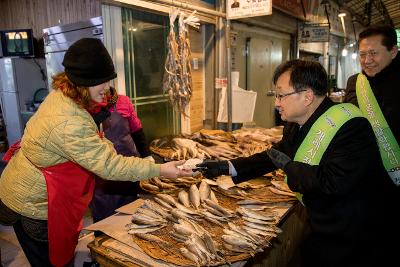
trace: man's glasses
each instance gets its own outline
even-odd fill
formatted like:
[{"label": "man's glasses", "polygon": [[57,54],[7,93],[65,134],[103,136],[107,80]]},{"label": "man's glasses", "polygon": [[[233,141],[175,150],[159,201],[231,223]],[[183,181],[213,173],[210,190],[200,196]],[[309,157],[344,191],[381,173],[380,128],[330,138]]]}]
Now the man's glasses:
[{"label": "man's glasses", "polygon": [[370,51],[363,52],[359,52],[359,55],[360,59],[366,59],[367,56],[371,57],[372,58],[373,58],[379,54],[378,52],[373,50],[368,50]]},{"label": "man's glasses", "polygon": [[275,97],[277,99],[280,101],[285,97],[288,96],[302,92],[306,91],[308,90],[301,90],[299,91],[294,91],[289,93],[283,94],[276,94]]}]

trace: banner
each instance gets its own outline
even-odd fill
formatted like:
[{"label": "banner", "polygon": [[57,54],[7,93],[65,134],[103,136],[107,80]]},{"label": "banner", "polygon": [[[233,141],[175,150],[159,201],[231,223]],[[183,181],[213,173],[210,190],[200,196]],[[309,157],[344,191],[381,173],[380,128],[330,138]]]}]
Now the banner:
[{"label": "banner", "polygon": [[304,25],[300,27],[299,38],[302,43],[317,42],[328,42],[329,40],[329,35],[330,31],[329,26],[328,24],[304,24]]},{"label": "banner", "polygon": [[259,16],[270,15],[272,14],[272,0],[226,0],[226,7],[227,19],[237,19],[242,18]]}]

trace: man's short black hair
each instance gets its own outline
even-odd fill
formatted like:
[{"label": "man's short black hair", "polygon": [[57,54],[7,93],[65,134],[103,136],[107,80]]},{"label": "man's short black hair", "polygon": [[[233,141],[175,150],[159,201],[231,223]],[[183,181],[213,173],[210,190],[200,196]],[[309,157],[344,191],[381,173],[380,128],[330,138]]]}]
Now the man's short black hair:
[{"label": "man's short black hair", "polygon": [[278,66],[274,73],[273,77],[273,81],[275,85],[280,76],[285,72],[290,71],[290,83],[293,87],[296,92],[310,88],[314,93],[316,95],[322,96],[327,94],[328,88],[328,80],[326,71],[320,63],[315,61],[309,61],[296,59],[285,62]]},{"label": "man's short black hair", "polygon": [[385,25],[380,25],[382,26],[372,26],[367,28],[360,33],[359,36],[358,44],[364,39],[373,36],[381,35],[383,37],[382,41],[382,45],[386,47],[389,52],[396,44],[397,46],[397,35],[395,30],[393,27]]}]

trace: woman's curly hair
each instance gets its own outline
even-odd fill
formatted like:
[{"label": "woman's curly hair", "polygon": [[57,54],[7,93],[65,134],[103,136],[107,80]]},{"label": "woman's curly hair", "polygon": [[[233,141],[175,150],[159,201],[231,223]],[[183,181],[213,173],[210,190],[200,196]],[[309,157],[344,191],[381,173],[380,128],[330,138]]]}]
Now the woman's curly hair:
[{"label": "woman's curly hair", "polygon": [[66,75],[65,72],[61,72],[52,77],[53,79],[52,85],[52,89],[57,90],[61,90],[65,96],[66,96],[70,98],[75,102],[82,107],[86,109],[90,109],[92,103],[88,87],[82,86],[77,86],[70,81]]}]

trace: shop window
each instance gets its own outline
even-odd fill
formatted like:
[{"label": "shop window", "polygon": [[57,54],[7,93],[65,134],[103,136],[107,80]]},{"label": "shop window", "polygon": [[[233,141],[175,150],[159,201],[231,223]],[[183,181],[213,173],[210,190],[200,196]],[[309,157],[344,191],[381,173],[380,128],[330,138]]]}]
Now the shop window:
[{"label": "shop window", "polygon": [[126,91],[128,96],[130,96],[136,108],[138,115],[142,122],[144,130],[148,139],[151,140],[167,135],[180,133],[179,122],[179,116],[176,115],[163,92],[162,85],[164,70],[164,65],[167,52],[167,37],[169,29],[169,20],[168,16],[163,16],[159,14],[155,14],[127,8],[121,8],[122,18],[125,72],[126,82]]}]

